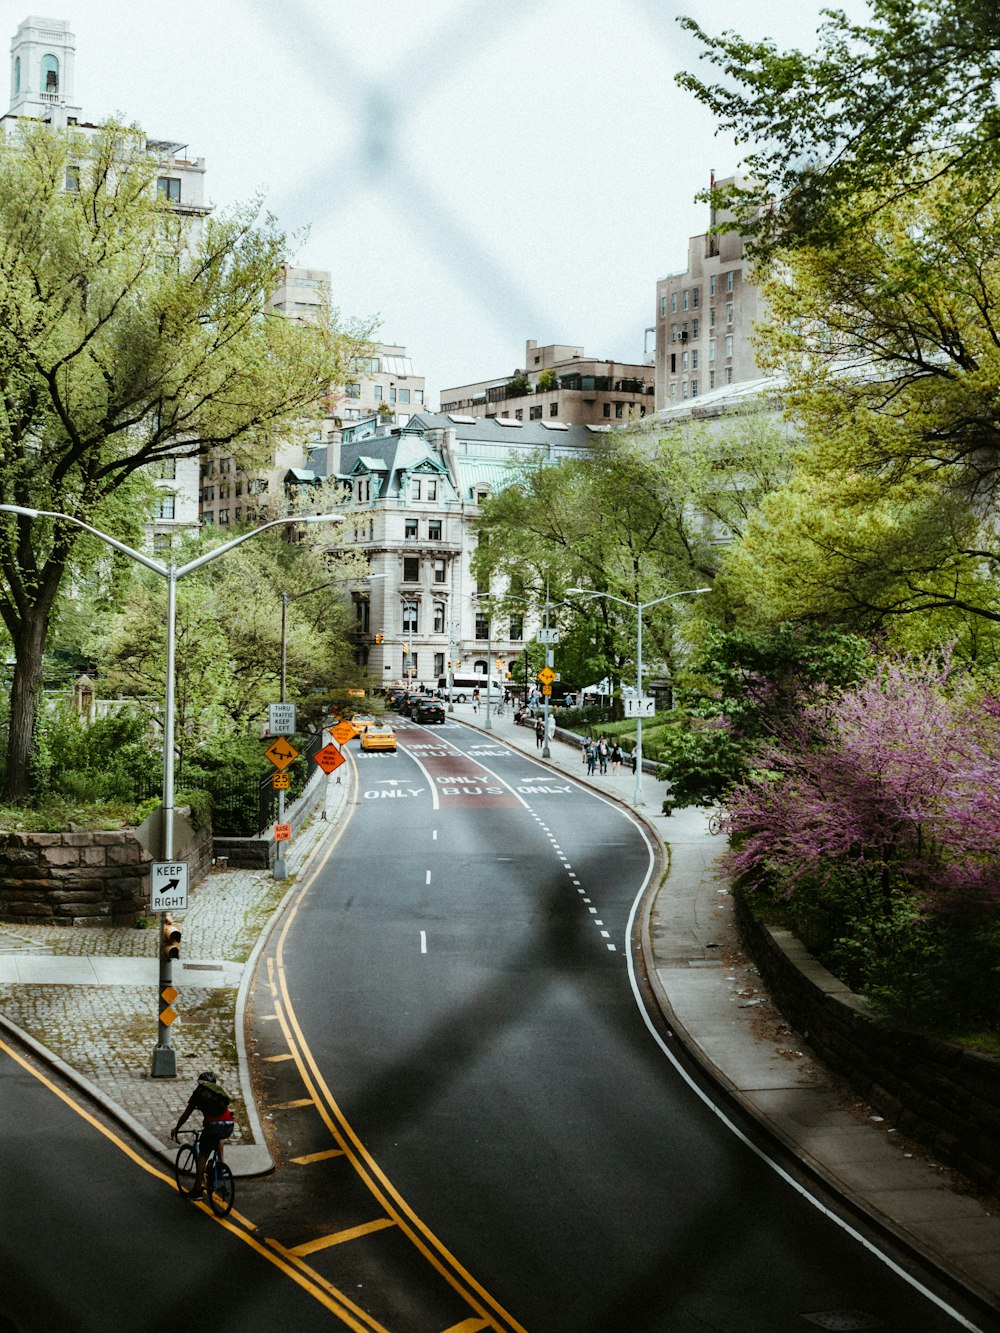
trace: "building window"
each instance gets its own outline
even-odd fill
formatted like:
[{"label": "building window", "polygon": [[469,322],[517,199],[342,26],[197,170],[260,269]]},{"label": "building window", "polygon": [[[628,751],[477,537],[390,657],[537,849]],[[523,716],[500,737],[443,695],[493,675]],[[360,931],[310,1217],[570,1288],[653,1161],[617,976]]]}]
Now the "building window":
[{"label": "building window", "polygon": [[433,675],[439,678],[444,675],[445,669],[445,656],[443,652],[435,652],[433,659],[434,664],[433,671]]},{"label": "building window", "polygon": [[727,385],[732,383],[732,367],[725,367],[725,382]]},{"label": "building window", "polygon": [[59,61],[53,54],[46,54],[41,60],[41,92],[51,97],[57,96],[59,91]]},{"label": "building window", "polygon": [[202,488],[201,496],[202,502],[212,502],[215,498],[215,489],[214,485],[209,485]]},{"label": "building window", "polygon": [[515,419],[519,420],[523,420],[523,409],[517,408],[519,409],[515,409]]},{"label": "building window", "polygon": [[180,178],[160,177],[157,181],[157,195],[171,203],[181,203],[181,182]]},{"label": "building window", "polygon": [[681,397],[682,401],[686,401],[688,396],[688,384],[686,380],[681,382]]},{"label": "building window", "polygon": [[65,174],[65,189],[69,192],[79,192],[80,188],[80,182],[79,169],[74,166],[66,167]]},{"label": "building window", "polygon": [[681,362],[681,369],[683,373],[689,370],[689,353],[686,351],[682,353]]},{"label": "building window", "polygon": [[403,604],[402,611],[402,625],[404,634],[414,634],[418,632],[418,615],[419,609],[416,603],[409,602]]},{"label": "building window", "polygon": [[513,615],[510,620],[509,633],[509,638],[513,641],[523,641],[524,636],[523,629],[523,615]]},{"label": "building window", "polygon": [[375,402],[381,402],[383,398],[383,387],[379,384],[375,384],[373,387],[373,397]]},{"label": "building window", "polygon": [[726,276],[726,291],[731,293],[734,289],[734,270],[728,270]]},{"label": "building window", "polygon": [[441,541],[442,537],[442,520],[428,520],[427,536],[429,541]]},{"label": "building window", "polygon": [[218,521],[220,525],[229,523],[229,508],[219,509],[218,516]]},{"label": "building window", "polygon": [[400,404],[408,405],[410,402],[410,389],[399,389],[399,396],[398,400]]},{"label": "building window", "polygon": [[716,357],[717,341],[713,338],[709,340],[708,347],[708,358],[710,363],[715,361]]},{"label": "building window", "polygon": [[414,500],[420,500],[422,497],[422,484],[420,479],[413,479],[411,482],[411,498]]},{"label": "building window", "polygon": [[172,541],[172,533],[154,533],[153,540],[153,546],[154,554],[163,554],[171,551]]},{"label": "building window", "polygon": [[433,607],[433,627],[434,633],[443,633],[445,629],[445,603],[436,600]]},{"label": "building window", "polygon": [[433,564],[433,581],[436,583],[442,583],[446,582],[446,563],[444,559],[436,559]]},{"label": "building window", "polygon": [[717,293],[717,275],[714,274],[709,276],[709,294],[713,299]]},{"label": "building window", "polygon": [[682,307],[684,310],[688,310],[690,297],[689,290],[685,289],[682,294]]},{"label": "building window", "polygon": [[390,386],[389,391],[389,401],[391,405],[395,405],[397,392],[395,386]]},{"label": "building window", "polygon": [[415,519],[409,519],[405,521],[405,540],[416,540],[418,536],[418,521]]},{"label": "building window", "polygon": [[437,482],[434,480],[428,480],[426,484],[426,499],[429,501],[435,501],[437,498]]},{"label": "building window", "polygon": [[605,402],[602,409],[603,411],[603,416],[606,418],[610,418],[611,414],[611,406],[609,402]]},{"label": "building window", "polygon": [[671,382],[669,391],[670,401],[674,403],[677,399],[677,386],[676,382]]},{"label": "building window", "polygon": [[624,404],[618,401],[615,405],[615,418],[620,420],[623,416],[623,412]]},{"label": "building window", "polygon": [[692,398],[697,397],[698,395],[698,379],[692,379],[691,384],[691,394]]},{"label": "building window", "polygon": [[175,498],[174,493],[164,492],[157,499],[154,508],[154,517],[161,519],[175,519]]},{"label": "building window", "polygon": [[733,335],[727,335],[725,338],[725,355],[727,358],[731,358],[733,354]]},{"label": "building window", "polygon": [[553,401],[549,406],[549,414],[550,418],[558,418],[558,401]]},{"label": "building window", "polygon": [[424,394],[423,390],[416,389],[418,390],[414,390],[414,403],[418,405],[423,405],[424,399]]},{"label": "building window", "polygon": [[694,370],[698,368],[698,349],[692,349],[691,356],[691,369]]},{"label": "building window", "polygon": [[420,562],[418,557],[410,557],[408,556],[403,558],[403,580],[406,582],[418,582],[420,575],[419,570]]},{"label": "building window", "polygon": [[214,514],[210,511],[206,511],[202,517],[202,523],[207,526],[212,526],[214,523]]},{"label": "building window", "polygon": [[359,382],[352,382],[345,385],[346,396],[350,399],[359,399],[361,396],[361,386]]},{"label": "building window", "polygon": [[700,305],[700,288],[696,288],[692,289],[692,299],[691,301],[692,309],[697,309]]},{"label": "building window", "polygon": [[710,390],[715,388],[715,371],[710,369],[709,376],[709,388]]},{"label": "building window", "polygon": [[224,457],[219,460],[219,469],[220,473],[229,473],[232,469],[232,457]]},{"label": "building window", "polygon": [[14,65],[14,93],[19,94],[21,87],[21,62],[20,57],[16,57]]},{"label": "building window", "polygon": [[699,319],[696,318],[692,320],[692,338],[696,340],[699,336]]},{"label": "building window", "polygon": [[728,302],[726,306],[726,323],[731,326],[733,324],[734,314],[734,302]]},{"label": "building window", "polygon": [[716,311],[715,307],[711,307],[709,310],[708,324],[710,329],[714,328],[716,324]]},{"label": "building window", "polygon": [[543,413],[541,405],[534,405],[529,410],[529,420],[541,420]]},{"label": "building window", "polygon": [[677,293],[673,292],[670,299],[671,303],[670,305],[671,313],[677,313]]},{"label": "building window", "polygon": [[489,617],[481,611],[477,610],[475,624],[475,638],[479,641],[488,641],[490,637],[490,630]]}]

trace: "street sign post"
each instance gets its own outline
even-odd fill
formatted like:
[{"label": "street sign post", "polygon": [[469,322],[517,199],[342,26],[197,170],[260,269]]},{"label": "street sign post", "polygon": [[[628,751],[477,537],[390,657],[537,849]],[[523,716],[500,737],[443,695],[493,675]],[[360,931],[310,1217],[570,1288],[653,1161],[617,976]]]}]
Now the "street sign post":
[{"label": "street sign post", "polygon": [[556,673],[551,667],[546,665],[537,674],[537,678],[544,685],[551,686],[552,681],[556,679]]},{"label": "street sign post", "polygon": [[188,906],[188,864],[183,862],[153,862],[150,871],[150,911],[158,912],[186,911]]}]

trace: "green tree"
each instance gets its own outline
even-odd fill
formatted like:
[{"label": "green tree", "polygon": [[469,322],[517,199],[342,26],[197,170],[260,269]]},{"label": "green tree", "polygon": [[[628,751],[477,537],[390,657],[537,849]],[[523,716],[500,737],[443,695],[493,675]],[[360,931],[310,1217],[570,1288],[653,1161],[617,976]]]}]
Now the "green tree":
[{"label": "green tree", "polygon": [[[474,570],[483,583],[494,576],[530,588],[536,611],[543,605],[546,586],[557,603],[569,585],[609,592],[632,603],[652,601],[667,592],[711,583],[718,565],[720,541],[740,535],[761,498],[785,479],[787,442],[783,430],[766,410],[730,417],[713,429],[696,423],[663,427],[649,420],[601,438],[590,452],[551,467],[538,462],[483,505]],[[560,663],[573,662],[573,675],[584,685],[606,674],[619,676],[634,659],[635,616],[609,599],[594,600],[560,612]],[[671,604],[653,613],[646,627],[648,660],[669,663],[673,653],[675,615],[687,613]]]},{"label": "green tree", "polygon": [[679,21],[703,43],[702,57],[723,73],[721,82],[708,82],[687,71],[677,81],[712,111],[721,129],[732,132],[738,143],[753,145],[743,165],[756,183],[717,200],[736,208],[739,228],[752,237],[759,256],[799,243],[824,244],[843,232],[855,213],[854,201],[863,194],[865,216],[896,199],[919,193],[943,171],[990,175],[1000,167],[1000,112],[995,94],[1000,71],[1000,20],[993,0],[870,0],[871,22],[855,25],[840,10],[825,10],[815,54],[779,49],[772,40],[750,41],[731,31],[710,37],[691,17]]},{"label": "green tree", "polygon": [[[253,207],[202,220],[182,215],[156,192],[157,163],[139,132],[110,123],[91,138],[38,125],[25,128],[0,148],[0,502],[71,514],[136,544],[149,493],[143,476],[169,455],[198,456],[223,445],[249,465],[263,457],[277,437],[300,428],[331,383],[339,382],[357,342],[340,331],[331,313],[314,325],[290,321],[265,309],[288,245],[270,217],[259,223]],[[28,792],[28,760],[40,696],[43,658],[53,610],[68,572],[83,576],[99,545],[72,524],[5,516],[0,524],[0,611],[16,652],[5,778],[8,796],[22,800]]]},{"label": "green tree", "polygon": [[[286,698],[306,707],[317,696],[328,697],[333,688],[358,681],[348,637],[355,624],[345,585],[367,571],[363,558],[355,552],[330,563],[323,552],[270,535],[243,545],[179,584],[176,622],[176,730],[179,760],[204,744],[209,737],[257,734],[268,704],[280,698],[282,593],[289,598],[285,620]],[[124,612],[104,619],[103,630],[87,644],[92,657],[103,664],[103,687],[143,703],[153,717],[160,720],[165,659],[165,625],[162,580],[137,570]]]},{"label": "green tree", "polygon": [[[995,193],[1000,176],[977,177],[965,169],[960,179],[950,173],[876,213],[860,198],[852,227],[826,244],[797,247],[764,287],[773,313],[764,356],[785,377],[785,402],[802,435],[791,484],[766,499],[725,561],[727,587],[747,605],[764,608],[772,621],[790,618],[841,621],[867,631],[909,617],[938,628],[942,637],[984,642],[976,620],[1000,626],[1000,544],[994,517],[1000,492],[1000,327],[995,312],[1000,293],[1000,210]],[[918,647],[910,630],[902,641]]]}]

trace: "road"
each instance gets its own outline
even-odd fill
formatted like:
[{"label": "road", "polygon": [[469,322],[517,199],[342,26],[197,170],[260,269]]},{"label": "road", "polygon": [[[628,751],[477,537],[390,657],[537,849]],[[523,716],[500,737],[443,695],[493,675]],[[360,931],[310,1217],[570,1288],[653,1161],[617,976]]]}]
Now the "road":
[{"label": "road", "polygon": [[0,1042],[0,1333],[107,1333],[111,1329],[142,1333],[165,1333],[288,1328],[307,1333],[341,1326],[316,1296],[325,1294],[282,1275],[268,1254],[234,1217],[232,1228],[217,1224],[202,1209],[179,1198],[171,1174],[137,1153],[116,1130],[36,1062]]},{"label": "road", "polygon": [[[641,988],[629,969],[633,908],[655,867],[648,836],[632,815],[469,728],[400,725],[398,754],[360,756],[358,806],[326,862],[306,883],[271,950],[254,1008],[278,1146],[286,1162],[268,1234],[341,1292],[351,1291],[372,1327],[407,1332],[520,1328],[534,1333],[703,1332],[773,1333],[815,1327],[933,1332],[957,1327],[952,1319],[784,1181],[697,1097],[653,1038],[640,1010]],[[264,1209],[268,1185],[256,1186]]]}]

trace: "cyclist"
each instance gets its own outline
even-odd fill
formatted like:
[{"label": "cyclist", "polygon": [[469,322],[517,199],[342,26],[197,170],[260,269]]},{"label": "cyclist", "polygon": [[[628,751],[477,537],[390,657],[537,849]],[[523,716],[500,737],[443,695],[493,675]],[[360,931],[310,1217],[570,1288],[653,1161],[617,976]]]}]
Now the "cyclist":
[{"label": "cyclist", "polygon": [[180,1129],[195,1110],[202,1112],[203,1124],[198,1147],[195,1188],[190,1197],[195,1198],[202,1197],[204,1193],[204,1178],[206,1162],[214,1148],[218,1148],[220,1160],[223,1156],[223,1141],[233,1133],[235,1119],[231,1104],[231,1097],[219,1083],[215,1072],[207,1071],[200,1074],[185,1109],[171,1134],[171,1138],[176,1140]]}]

